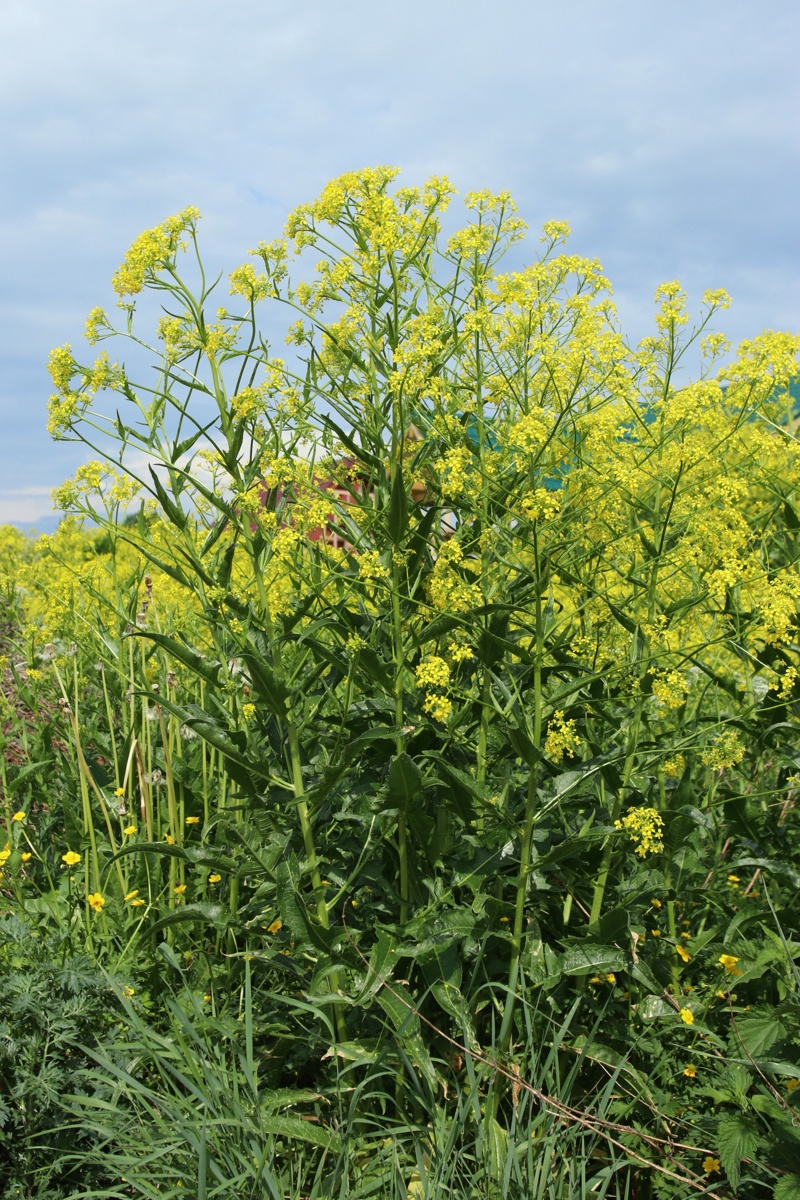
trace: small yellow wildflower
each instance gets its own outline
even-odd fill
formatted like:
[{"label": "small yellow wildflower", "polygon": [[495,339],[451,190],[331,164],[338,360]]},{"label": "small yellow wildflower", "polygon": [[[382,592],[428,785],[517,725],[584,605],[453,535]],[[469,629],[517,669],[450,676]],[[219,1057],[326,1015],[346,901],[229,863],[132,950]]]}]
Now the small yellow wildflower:
[{"label": "small yellow wildflower", "polygon": [[199,824],[200,820],[199,816],[188,816],[185,821],[186,825],[195,825]]},{"label": "small yellow wildflower", "polygon": [[87,894],[87,900],[90,906],[96,913],[101,913],[106,901],[100,892]]},{"label": "small yellow wildflower", "polygon": [[664,850],[664,844],[662,839],[664,826],[663,819],[655,808],[646,806],[633,808],[620,820],[615,820],[615,828],[626,831],[634,845],[634,853],[643,859],[649,853],[655,854]]},{"label": "small yellow wildflower", "polygon": [[606,981],[611,984],[616,984],[616,977],[614,973],[606,973]]},{"label": "small yellow wildflower", "polygon": [[23,852],[21,855],[22,862],[26,862],[30,860],[32,856],[30,852]]},{"label": "small yellow wildflower", "polygon": [[692,1025],[694,1022],[694,1014],[689,1008],[681,1008],[679,1014],[682,1021],[688,1025]]},{"label": "small yellow wildflower", "polygon": [[26,819],[26,813],[21,810],[16,812],[12,816],[12,821],[20,822]]},{"label": "small yellow wildflower", "polygon": [[654,937],[660,937],[661,935],[661,931],[657,929],[651,929],[651,935]]},{"label": "small yellow wildflower", "polygon": [[122,989],[122,996],[127,999],[130,999],[134,994],[134,988],[125,985]]},{"label": "small yellow wildflower", "polygon": [[727,954],[721,954],[718,960],[725,970],[727,974],[734,976],[738,976],[743,973],[735,967],[740,958]]},{"label": "small yellow wildflower", "polygon": [[119,787],[114,790],[114,795],[117,797],[121,797],[125,795],[125,787]]},{"label": "small yellow wildflower", "polygon": [[221,875],[216,873],[210,874],[208,878],[208,882],[212,884],[217,883],[221,880]]},{"label": "small yellow wildflower", "polygon": [[131,824],[124,828],[123,833],[127,836],[131,836],[137,833],[137,827]]},{"label": "small yellow wildflower", "polygon": [[277,917],[268,927],[268,933],[274,934],[280,931],[283,927],[283,923],[281,919]]},{"label": "small yellow wildflower", "polygon": [[658,909],[662,908],[662,903],[660,899],[653,898],[650,902],[652,906]]},{"label": "small yellow wildflower", "polygon": [[791,1078],[787,1083],[786,1088],[787,1092],[791,1093],[800,1085],[800,1081],[796,1078]]},{"label": "small yellow wildflower", "polygon": [[689,1078],[695,1078],[697,1073],[696,1066],[692,1064],[688,1064],[684,1069],[684,1075]]},{"label": "small yellow wildflower", "polygon": [[509,923],[510,918],[507,916],[501,916],[500,918],[500,922],[503,923]]},{"label": "small yellow wildflower", "polygon": [[172,845],[174,844],[174,837],[169,833],[165,833],[165,840],[167,844]]},{"label": "small yellow wildflower", "polygon": [[717,1157],[711,1156],[706,1156],[703,1161],[703,1170],[708,1175],[719,1172],[720,1168],[720,1161]]},{"label": "small yellow wildflower", "polygon": [[684,947],[682,945],[676,944],[675,948],[676,952],[683,961],[684,962],[689,962],[691,957]]},{"label": "small yellow wildflower", "polygon": [[131,907],[139,907],[144,905],[145,901],[141,898],[137,898],[131,901]]},{"label": "small yellow wildflower", "polygon": [[186,891],[186,886],[188,885],[182,883],[174,887],[174,894],[179,895]]},{"label": "small yellow wildflower", "polygon": [[731,884],[737,885],[741,882],[740,877],[734,874],[730,874],[726,877]]},{"label": "small yellow wildflower", "polygon": [[211,994],[206,992],[203,996],[203,1000],[206,1004],[207,1003],[211,1002],[212,998]]},{"label": "small yellow wildflower", "polygon": [[72,866],[80,862],[81,858],[80,854],[70,850],[62,856],[62,861],[68,866]]},{"label": "small yellow wildflower", "polygon": [[129,901],[133,899],[139,895],[139,889],[134,890],[129,892],[124,897],[125,901]]}]

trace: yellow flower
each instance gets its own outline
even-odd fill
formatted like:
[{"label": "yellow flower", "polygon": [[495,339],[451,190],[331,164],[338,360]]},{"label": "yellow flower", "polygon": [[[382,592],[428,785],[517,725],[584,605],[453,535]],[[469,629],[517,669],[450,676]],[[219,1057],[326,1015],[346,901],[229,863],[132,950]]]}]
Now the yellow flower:
[{"label": "yellow flower", "polygon": [[170,845],[174,845],[174,840],[173,836],[168,832],[165,836],[165,841]]},{"label": "yellow flower", "polygon": [[137,827],[134,825],[129,825],[124,828],[123,833],[127,836],[131,836],[137,833]]},{"label": "yellow flower", "polygon": [[662,908],[662,903],[659,899],[653,898],[650,902],[652,906],[658,909]]},{"label": "yellow flower", "polygon": [[12,816],[12,821],[20,822],[26,819],[26,813],[21,810],[16,812]]},{"label": "yellow flower", "polygon": [[684,1075],[689,1078],[695,1078],[697,1073],[695,1065],[689,1063],[684,1069]]},{"label": "yellow flower", "polygon": [[800,1085],[800,1081],[796,1078],[791,1078],[787,1083],[786,1087],[787,1091],[791,1093]]},{"label": "yellow flower", "polygon": [[611,984],[616,984],[616,977],[614,973],[606,973],[606,981]]},{"label": "yellow flower", "polygon": [[656,929],[651,929],[651,935],[654,937],[659,937],[662,935],[661,934],[660,930]]},{"label": "yellow flower", "polygon": [[727,877],[728,881],[734,885],[741,883],[740,877],[734,874],[729,874]]},{"label": "yellow flower", "polygon": [[90,906],[95,912],[100,913],[105,905],[105,900],[101,893],[97,892],[88,894],[87,899]]},{"label": "yellow flower", "polygon": [[30,860],[32,856],[30,852],[23,852],[21,855],[22,862],[26,862]]},{"label": "yellow flower", "polygon": [[174,889],[174,893],[178,895],[182,894],[186,889],[186,884],[178,884]]},{"label": "yellow flower", "polygon": [[137,898],[131,901],[131,907],[139,907],[144,905],[145,901],[141,898]]},{"label": "yellow flower", "polygon": [[203,1001],[207,1003],[211,1002],[212,998],[211,994],[206,992],[203,996]]},{"label": "yellow flower", "polygon": [[81,855],[71,850],[70,850],[62,856],[62,861],[68,866],[72,866],[81,861]]},{"label": "yellow flower", "polygon": [[125,901],[129,901],[132,900],[139,895],[139,889],[134,890],[129,892],[124,897]]},{"label": "yellow flower", "polygon": [[127,999],[130,999],[134,994],[134,989],[129,986],[124,986],[122,989],[122,996]]},{"label": "yellow flower", "polygon": [[194,825],[198,824],[200,820],[199,816],[188,816],[185,821],[186,825]]},{"label": "yellow flower", "polygon": [[509,923],[510,919],[508,916],[501,916],[500,918],[500,922],[503,923]]},{"label": "yellow flower", "polygon": [[664,844],[662,838],[664,826],[663,819],[655,808],[644,806],[633,808],[620,820],[615,820],[615,828],[626,831],[634,845],[634,853],[643,859],[649,853],[655,854],[664,850]]},{"label": "yellow flower", "polygon": [[684,947],[681,945],[676,945],[675,948],[676,952],[683,961],[684,962],[689,962],[691,957]]},{"label": "yellow flower", "polygon": [[734,976],[738,976],[743,973],[735,967],[740,958],[727,954],[722,954],[718,960],[725,970],[727,974]]},{"label": "yellow flower", "polygon": [[11,852],[11,848],[9,846],[5,846],[0,852],[0,864],[5,863],[10,856]]},{"label": "yellow flower", "polygon": [[268,926],[268,933],[274,934],[280,931],[283,926],[282,919],[278,918]]},{"label": "yellow flower", "polygon": [[707,1156],[703,1161],[703,1170],[708,1175],[719,1172],[720,1168],[720,1161],[717,1157],[711,1156]]},{"label": "yellow flower", "polygon": [[217,873],[209,874],[208,881],[210,883],[218,883],[221,879],[221,875]]},{"label": "yellow flower", "polygon": [[680,1014],[681,1020],[688,1025],[692,1025],[694,1022],[694,1014],[689,1008],[680,1008]]},{"label": "yellow flower", "polygon": [[114,794],[115,796],[120,797],[125,795],[125,787],[119,787],[115,789]]}]

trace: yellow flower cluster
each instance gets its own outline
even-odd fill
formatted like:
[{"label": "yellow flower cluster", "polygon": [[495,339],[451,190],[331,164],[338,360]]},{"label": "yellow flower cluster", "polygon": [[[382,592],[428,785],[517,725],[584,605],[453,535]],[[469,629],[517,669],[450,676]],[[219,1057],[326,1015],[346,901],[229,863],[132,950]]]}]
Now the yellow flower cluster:
[{"label": "yellow flower cluster", "polygon": [[185,243],[181,241],[181,234],[194,234],[200,214],[196,208],[189,206],[176,215],[168,218],[155,228],[145,231],[136,238],[111,281],[115,291],[121,297],[140,294],[149,275],[163,269],[171,263],[179,249],[185,248]]},{"label": "yellow flower cluster", "polygon": [[631,808],[622,818],[615,821],[615,827],[626,832],[634,844],[635,853],[643,859],[649,853],[655,854],[663,851],[664,847],[663,838],[664,820],[656,809],[648,806]]},{"label": "yellow flower cluster", "polygon": [[545,742],[545,751],[550,758],[558,760],[565,756],[574,757],[580,748],[580,739],[577,733],[574,719],[565,719],[562,710],[556,710],[551,717]]}]

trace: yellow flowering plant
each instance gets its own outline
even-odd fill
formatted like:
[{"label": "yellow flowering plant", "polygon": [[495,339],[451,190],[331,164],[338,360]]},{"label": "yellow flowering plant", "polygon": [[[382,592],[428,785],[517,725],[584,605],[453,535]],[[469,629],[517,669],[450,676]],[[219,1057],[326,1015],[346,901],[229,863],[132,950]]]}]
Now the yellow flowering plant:
[{"label": "yellow flowering plant", "polygon": [[[795,876],[773,871],[766,848],[796,855],[797,617],[797,337],[765,332],[731,355],[712,327],[728,296],[711,290],[693,321],[679,283],[657,289],[654,335],[631,347],[618,328],[610,284],[598,262],[569,252],[566,223],[549,222],[530,266],[500,269],[526,231],[508,194],[468,193],[463,228],[441,232],[455,189],[445,178],[399,188],[392,168],[347,173],[289,216],[284,237],[262,243],[231,273],[222,302],[202,271],[195,210],[188,209],[137,238],[114,279],[124,320],[92,310],[88,341],[135,340],[155,369],[139,381],[106,356],[83,366],[65,345],[51,355],[53,433],[85,441],[93,456],[57,494],[68,516],[56,534],[30,548],[10,535],[0,585],[17,606],[27,669],[16,672],[20,696],[48,711],[62,770],[59,797],[81,855],[50,852],[51,865],[78,866],[95,919],[87,930],[94,951],[124,958],[161,942],[190,956],[209,994],[218,992],[210,948],[244,979],[241,955],[254,953],[271,999],[303,993],[319,1055],[307,1071],[322,1079],[332,1045],[398,1037],[426,1086],[449,1088],[428,1023],[407,1030],[395,983],[447,1038],[470,1043],[487,1121],[510,1137],[513,1087],[504,1071],[535,1024],[542,1039],[562,1037],[532,997],[545,992],[554,1015],[570,1008],[589,1095],[608,1059],[591,1048],[601,1025],[638,1070],[688,1088],[705,1029],[733,1029],[717,998],[722,969],[748,987],[762,961],[792,990],[782,942],[748,942]],[[261,308],[289,312],[288,348],[278,358],[262,332]],[[20,783],[6,821],[16,839],[40,819]],[[150,289],[169,311],[149,335],[134,305]],[[48,892],[44,868],[28,862],[23,887]],[[757,1045],[755,1018],[740,1016],[746,1045]],[[658,1162],[657,1142],[639,1142],[647,1162]],[[693,353],[701,361],[696,380],[684,374]]]}]

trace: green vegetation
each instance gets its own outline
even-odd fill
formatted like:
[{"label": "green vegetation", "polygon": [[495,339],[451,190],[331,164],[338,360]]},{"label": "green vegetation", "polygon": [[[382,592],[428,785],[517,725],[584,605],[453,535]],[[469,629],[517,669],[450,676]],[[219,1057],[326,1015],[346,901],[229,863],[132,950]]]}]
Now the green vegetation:
[{"label": "green vegetation", "polygon": [[[693,327],[677,282],[658,289],[655,335],[633,348],[622,338],[600,265],[565,252],[566,225],[545,225],[542,255],[523,272],[500,274],[499,259],[525,231],[508,196],[468,195],[468,224],[446,241],[439,226],[453,190],[446,180],[392,190],[396,172],[378,168],[337,179],[232,274],[225,308],[204,275],[191,208],[138,237],[114,278],[122,322],[93,309],[86,337],[128,348],[81,365],[68,345],[52,352],[51,433],[83,441],[96,456],[57,492],[67,516],[55,535],[34,542],[0,529],[3,680],[0,1175],[2,1197],[169,1197],[616,1200],[800,1197],[800,1046],[798,514],[800,464],[791,408],[800,338],[767,332],[732,353],[710,324],[727,296],[710,291]],[[259,305],[289,307],[291,360],[275,357],[258,327]],[[154,293],[164,309],[151,341],[136,298]],[[312,283],[290,277],[293,251],[301,272],[314,251]],[[681,373],[690,347],[702,365],[694,383]]]}]

